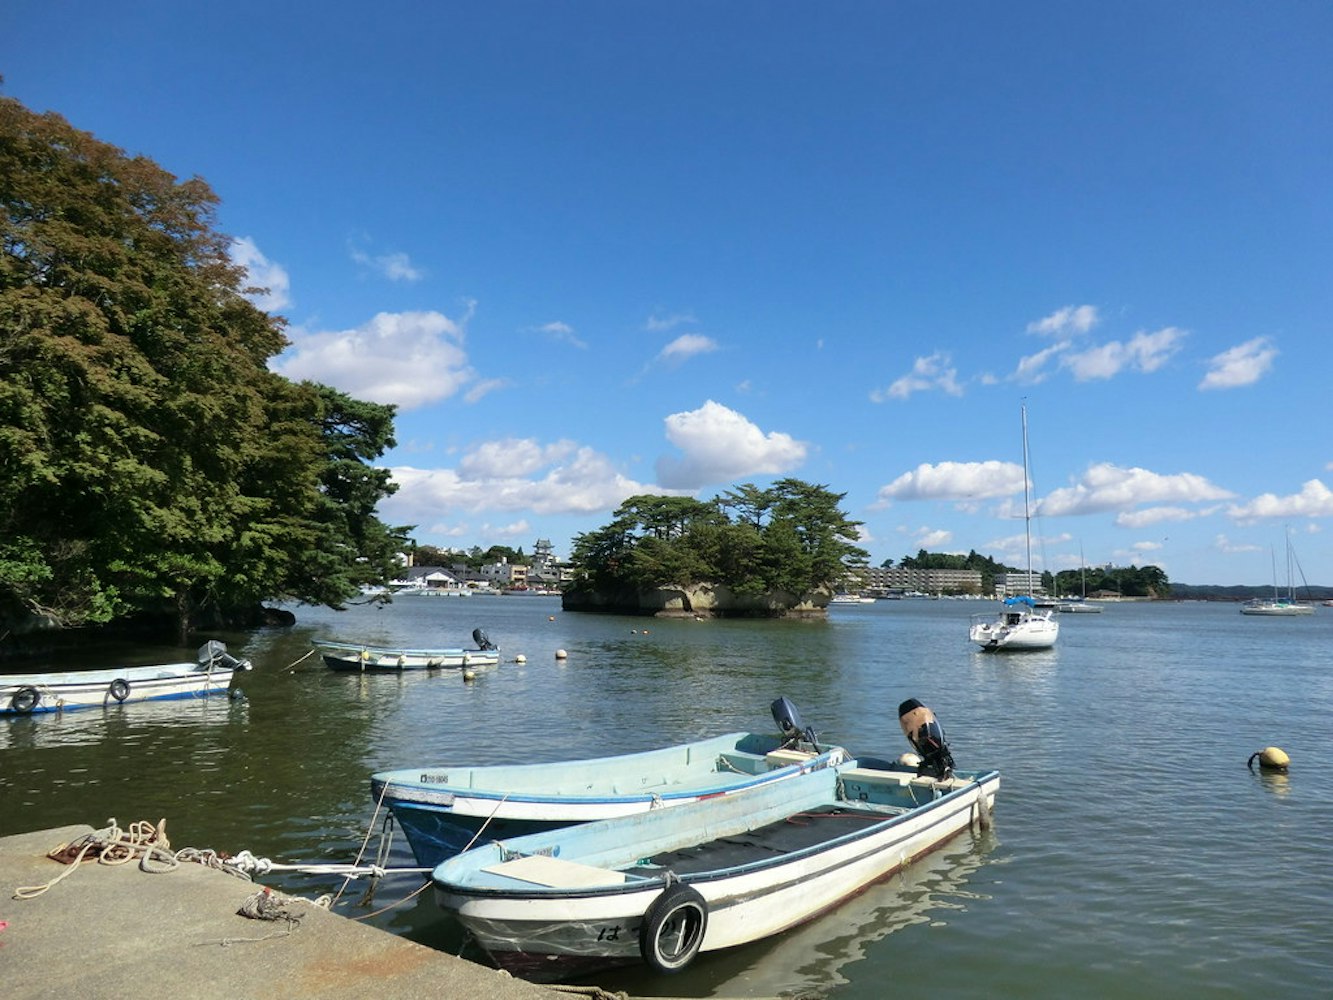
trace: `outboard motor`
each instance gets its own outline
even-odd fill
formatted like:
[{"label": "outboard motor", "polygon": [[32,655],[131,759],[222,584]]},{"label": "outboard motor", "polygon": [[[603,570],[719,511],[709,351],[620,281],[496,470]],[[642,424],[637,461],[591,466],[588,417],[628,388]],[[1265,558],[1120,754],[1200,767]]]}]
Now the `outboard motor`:
[{"label": "outboard motor", "polygon": [[475,628],[472,633],[474,642],[479,650],[488,651],[498,649],[489,639],[486,633],[480,628]]},{"label": "outboard motor", "polygon": [[796,707],[787,697],[783,696],[771,703],[771,712],[784,738],[783,748],[793,748],[803,740],[818,750],[816,734],[812,727],[805,726]]},{"label": "outboard motor", "polygon": [[225,644],[218,640],[209,640],[198,650],[197,659],[200,667],[210,669],[219,665],[225,668],[242,671],[248,671],[252,669],[251,661],[236,658],[227,652]]},{"label": "outboard motor", "polygon": [[952,776],[954,762],[948,747],[943,730],[931,710],[915,699],[908,699],[899,705],[899,717],[902,731],[922,759],[917,769],[918,775],[946,779]]}]

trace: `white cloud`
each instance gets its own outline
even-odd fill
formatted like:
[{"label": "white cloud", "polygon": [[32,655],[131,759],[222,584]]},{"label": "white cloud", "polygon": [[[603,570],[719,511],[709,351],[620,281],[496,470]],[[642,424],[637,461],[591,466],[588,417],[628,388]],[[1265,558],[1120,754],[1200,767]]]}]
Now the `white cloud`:
[{"label": "white cloud", "polygon": [[1262,551],[1262,546],[1253,544],[1232,542],[1225,534],[1219,534],[1214,538],[1213,547],[1226,554],[1248,553]]},{"label": "white cloud", "polygon": [[1070,370],[1078,381],[1109,379],[1127,369],[1148,373],[1158,370],[1180,349],[1187,333],[1179,328],[1168,327],[1151,333],[1139,332],[1126,343],[1114,341],[1080,352],[1066,354],[1062,359],[1062,365]]},{"label": "white cloud", "polygon": [[353,245],[349,245],[349,254],[356,263],[391,281],[412,283],[422,279],[425,275],[424,271],[413,264],[406,253],[398,252],[376,255],[369,254]]},{"label": "white cloud", "polygon": [[1138,529],[1161,523],[1188,521],[1212,512],[1214,508],[1195,510],[1174,506],[1163,506],[1134,511],[1125,511],[1117,515],[1114,522],[1119,527]]},{"label": "white cloud", "polygon": [[931,355],[916,358],[911,372],[897,379],[885,390],[873,390],[869,396],[873,402],[882,402],[886,399],[908,399],[914,392],[938,389],[951,396],[962,396],[963,391],[957,380],[957,370],[951,364],[951,356],[946,352],[938,351]]},{"label": "white cloud", "polygon": [[718,350],[718,344],[712,339],[702,334],[683,334],[664,347],[657,357],[659,361],[674,365],[682,363],[692,357]]},{"label": "white cloud", "polygon": [[1224,389],[1251,385],[1270,371],[1278,352],[1267,337],[1257,337],[1220,353],[1209,359],[1209,369],[1198,386],[1199,390]]},{"label": "white cloud", "polygon": [[539,332],[556,341],[563,342],[580,349],[586,349],[588,344],[576,335],[574,329],[568,324],[558,321],[554,321],[536,328]]},{"label": "white cloud", "polygon": [[655,314],[646,321],[644,329],[651,332],[664,332],[683,324],[695,324],[698,320],[691,314],[685,313],[662,316]]},{"label": "white cloud", "polygon": [[930,529],[924,527],[913,533],[914,541],[921,548],[928,550],[937,550],[949,544],[953,539],[953,532],[942,529]]},{"label": "white cloud", "polygon": [[923,463],[914,470],[901,475],[888,485],[881,487],[877,494],[877,504],[881,506],[896,500],[944,500],[971,501],[1009,495],[1023,490],[1025,481],[1022,465],[992,460],[978,463],[943,462],[936,465]]},{"label": "white cloud", "polygon": [[664,456],[656,462],[658,482],[666,487],[687,490],[755,475],[784,473],[796,468],[806,459],[807,445],[782,432],[765,433],[741,414],[709,399],[697,410],[672,414],[665,418],[667,440],[684,454],[679,458]]},{"label": "white cloud", "polygon": [[513,380],[506,378],[493,378],[479,381],[473,384],[464,395],[464,401],[473,405],[489,393],[513,386]]},{"label": "white cloud", "polygon": [[1213,484],[1204,477],[1189,473],[1163,475],[1140,468],[1123,468],[1107,462],[1091,465],[1074,486],[1055,490],[1040,502],[1040,511],[1045,516],[1057,516],[1087,514],[1119,510],[1129,510],[1141,504],[1218,501],[1231,498],[1235,495]]},{"label": "white cloud", "polygon": [[471,315],[471,307],[461,322],[434,311],[378,314],[365,324],[350,330],[291,334],[292,347],[277,359],[274,370],[288,378],[315,381],[329,385],[360,399],[397,406],[406,411],[453,395],[475,378],[463,348],[465,324]]},{"label": "white cloud", "polygon": [[529,523],[525,518],[505,525],[492,525],[488,523],[483,523],[480,530],[481,537],[523,538],[531,538],[532,530]]},{"label": "white cloud", "polygon": [[1021,358],[1012,378],[1017,381],[1029,384],[1037,384],[1045,380],[1050,374],[1046,366],[1070,348],[1070,341],[1062,341],[1031,355]]},{"label": "white cloud", "polygon": [[1067,306],[1040,320],[1029,324],[1027,328],[1028,332],[1046,335],[1055,335],[1080,334],[1088,332],[1099,322],[1097,307],[1090,305]]},{"label": "white cloud", "polygon": [[578,450],[574,441],[564,440],[544,445],[531,438],[520,439],[508,438],[483,443],[463,456],[457,465],[460,476],[467,480],[487,480],[529,477],[544,467],[557,464]]},{"label": "white cloud", "polygon": [[1300,517],[1322,517],[1333,516],[1333,492],[1318,479],[1313,479],[1304,483],[1299,493],[1282,497],[1268,492],[1244,504],[1231,505],[1227,511],[1228,515],[1237,521],[1244,522],[1267,518]]},{"label": "white cloud", "polygon": [[424,469],[408,466],[393,467],[390,471],[400,490],[380,503],[381,516],[394,523],[436,523],[459,514],[492,511],[530,511],[536,515],[589,514],[612,510],[631,495],[661,491],[621,475],[604,455],[568,440],[545,445],[530,439],[510,439],[481,444],[461,457],[457,468]]},{"label": "white cloud", "polygon": [[229,251],[232,262],[246,271],[246,286],[265,290],[263,292],[246,296],[256,307],[266,312],[279,310],[291,304],[289,276],[283,267],[271,261],[260,251],[252,238],[244,237],[232,241]]}]

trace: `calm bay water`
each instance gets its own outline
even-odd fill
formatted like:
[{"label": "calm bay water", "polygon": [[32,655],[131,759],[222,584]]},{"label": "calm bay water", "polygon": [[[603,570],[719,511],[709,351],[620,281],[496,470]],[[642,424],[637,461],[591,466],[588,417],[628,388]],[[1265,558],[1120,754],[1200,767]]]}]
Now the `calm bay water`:
[{"label": "calm bay water", "polygon": [[[970,834],[820,919],[777,939],[702,958],[681,975],[658,979],[636,970],[603,974],[598,985],[643,996],[820,996],[865,1000],[907,990],[940,996],[1255,997],[1327,995],[1333,971],[1333,787],[1319,778],[1331,764],[1333,608],[1297,620],[1242,617],[1231,604],[1110,605],[1102,615],[1064,615],[1058,650],[1023,654],[982,654],[965,641],[969,615],[991,605],[950,601],[903,601],[834,608],[826,622],[695,622],[564,614],[553,597],[405,598],[385,609],[299,609],[296,628],[219,636],[256,666],[239,681],[245,700],[133,706],[0,721],[0,835],[70,824],[166,820],[171,844],[262,855],[283,863],[350,862],[358,854],[374,811],[367,784],[371,771],[424,764],[546,761],[642,750],[735,729],[772,729],[768,705],[778,694],[790,696],[823,739],[861,753],[896,754],[907,748],[895,718],[898,702],[916,696],[940,716],[959,766],[1000,768],[1003,780],[992,830]],[[465,684],[457,672],[373,676],[337,675],[308,654],[316,637],[404,645],[467,645],[477,625],[502,647],[502,663]],[[427,894],[379,913],[420,885],[416,876],[394,875],[364,905],[356,883],[339,898],[338,911],[444,950],[475,957]],[[86,665],[192,659],[193,651],[141,648],[88,657]],[[1249,754],[1274,743],[1292,755],[1289,777],[1248,771]],[[338,888],[337,880],[292,874],[271,882],[311,897]],[[400,837],[390,863],[415,864]]]}]

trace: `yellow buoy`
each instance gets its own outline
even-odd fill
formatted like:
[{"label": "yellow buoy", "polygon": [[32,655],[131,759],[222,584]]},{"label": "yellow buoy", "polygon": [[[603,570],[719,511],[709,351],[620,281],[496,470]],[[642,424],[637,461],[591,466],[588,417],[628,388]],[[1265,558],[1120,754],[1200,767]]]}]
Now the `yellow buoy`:
[{"label": "yellow buoy", "polygon": [[1266,770],[1286,772],[1290,764],[1290,759],[1287,753],[1280,748],[1274,746],[1270,746],[1261,751],[1252,754],[1246,765],[1252,769],[1257,759],[1261,770]]},{"label": "yellow buoy", "polygon": [[463,670],[462,677],[465,682],[470,682],[475,680],[476,674],[474,670],[469,668]]}]

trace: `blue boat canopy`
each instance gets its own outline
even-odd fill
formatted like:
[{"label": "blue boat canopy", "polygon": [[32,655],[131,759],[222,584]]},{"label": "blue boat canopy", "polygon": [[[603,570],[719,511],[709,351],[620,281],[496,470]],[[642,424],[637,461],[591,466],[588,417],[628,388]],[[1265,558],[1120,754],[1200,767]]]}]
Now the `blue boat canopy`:
[{"label": "blue boat canopy", "polygon": [[1003,603],[1007,606],[1011,606],[1020,604],[1024,604],[1035,608],[1035,601],[1031,596],[1023,595],[1019,595],[1005,598]]}]

